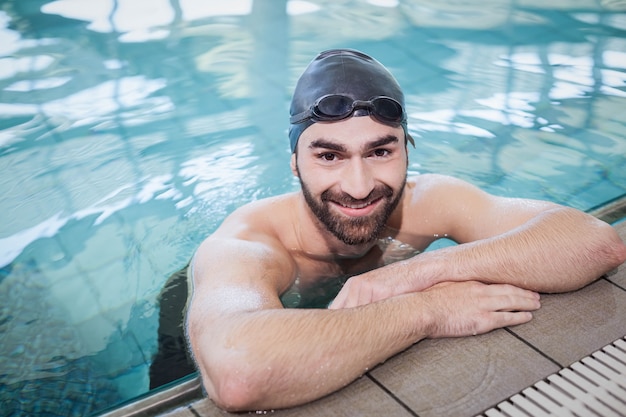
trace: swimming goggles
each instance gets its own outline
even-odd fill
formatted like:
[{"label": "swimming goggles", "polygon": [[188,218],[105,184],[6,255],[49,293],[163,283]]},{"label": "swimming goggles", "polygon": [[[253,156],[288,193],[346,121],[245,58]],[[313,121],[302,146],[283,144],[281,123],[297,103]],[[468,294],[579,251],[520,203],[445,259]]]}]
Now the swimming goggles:
[{"label": "swimming goggles", "polygon": [[301,123],[308,119],[315,121],[336,121],[348,118],[358,109],[367,109],[370,115],[374,116],[379,121],[386,124],[400,124],[406,120],[402,105],[395,99],[385,96],[378,96],[366,101],[358,100],[354,100],[347,96],[335,94],[330,94],[320,97],[309,109],[290,117],[290,124],[296,124]]}]

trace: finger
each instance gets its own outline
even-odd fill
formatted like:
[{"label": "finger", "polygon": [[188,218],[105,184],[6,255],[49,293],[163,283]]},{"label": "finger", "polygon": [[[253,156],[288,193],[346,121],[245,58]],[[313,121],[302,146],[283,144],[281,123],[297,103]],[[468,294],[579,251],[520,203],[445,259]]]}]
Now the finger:
[{"label": "finger", "polygon": [[514,286],[506,285],[489,285],[485,290],[482,307],[496,311],[501,311],[536,310],[541,307],[539,294],[535,292],[522,289]]},{"label": "finger", "polygon": [[522,297],[527,297],[535,299],[540,299],[540,294],[537,292],[521,288],[513,285],[507,284],[493,284],[489,285],[490,289],[491,289],[501,294],[507,294],[516,295]]},{"label": "finger", "polygon": [[372,290],[369,286],[359,285],[358,298],[357,296],[356,303],[353,305],[354,307],[364,305],[371,303],[372,299]]},{"label": "finger", "polygon": [[345,296],[343,290],[344,289],[342,289],[328,307],[330,309],[338,309],[343,308],[345,300]]},{"label": "finger", "polygon": [[492,311],[508,312],[521,311],[531,311],[538,310],[541,306],[540,302],[538,299],[513,295],[503,295],[499,296],[490,297],[484,301],[486,303],[482,306]]},{"label": "finger", "polygon": [[497,312],[496,315],[497,319],[496,319],[499,323],[498,327],[504,327],[517,325],[529,322],[533,317],[532,313],[527,311],[521,311],[519,312]]},{"label": "finger", "polygon": [[350,307],[349,303],[354,297],[352,293],[354,292],[354,287],[349,280],[343,286],[331,304],[330,303],[329,309],[337,309],[346,308]]},{"label": "finger", "polygon": [[484,318],[484,320],[475,324],[474,329],[471,334],[474,335],[486,333],[495,329],[523,324],[528,322],[533,318],[532,313],[524,311],[525,312],[495,312]]}]

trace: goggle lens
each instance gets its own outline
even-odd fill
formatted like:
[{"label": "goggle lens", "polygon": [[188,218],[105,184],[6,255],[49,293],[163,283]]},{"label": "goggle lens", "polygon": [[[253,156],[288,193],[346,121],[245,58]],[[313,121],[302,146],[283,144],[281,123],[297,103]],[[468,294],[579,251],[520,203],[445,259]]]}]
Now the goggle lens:
[{"label": "goggle lens", "polygon": [[339,119],[347,117],[353,110],[353,100],[345,96],[332,95],[323,97],[318,100],[313,108],[313,114],[319,118]]},{"label": "goggle lens", "polygon": [[403,109],[399,102],[389,97],[383,96],[375,97],[367,101],[354,100],[346,96],[333,94],[324,96],[318,99],[312,108],[304,112],[291,117],[291,123],[299,123],[310,118],[319,121],[335,121],[347,118],[357,109],[367,109],[375,118],[384,123],[390,123],[399,124],[403,122],[405,117]]},{"label": "goggle lens", "polygon": [[401,105],[397,101],[387,98],[382,97],[373,100],[373,104],[377,114],[381,117],[394,122],[400,123],[404,117],[404,113]]}]

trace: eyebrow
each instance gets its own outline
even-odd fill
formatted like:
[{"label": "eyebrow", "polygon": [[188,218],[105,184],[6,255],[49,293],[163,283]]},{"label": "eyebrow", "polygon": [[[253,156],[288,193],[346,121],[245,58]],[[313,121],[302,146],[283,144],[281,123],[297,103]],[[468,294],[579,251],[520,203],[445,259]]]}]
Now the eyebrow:
[{"label": "eyebrow", "polygon": [[368,144],[368,148],[375,148],[383,146],[394,143],[398,143],[400,139],[396,136],[392,135],[387,135]]},{"label": "eyebrow", "polygon": [[326,139],[321,138],[315,140],[310,143],[309,148],[314,149],[320,148],[332,150],[340,152],[345,152],[347,149],[343,145],[335,143],[331,141]]},{"label": "eyebrow", "polygon": [[[324,149],[333,150],[339,152],[345,152],[348,150],[344,145],[335,143],[330,140],[322,138],[320,138],[313,141],[309,144],[309,149],[316,149],[320,148]],[[371,149],[376,148],[387,145],[393,143],[398,143],[399,141],[398,137],[393,135],[387,135],[366,144],[366,149]]]}]

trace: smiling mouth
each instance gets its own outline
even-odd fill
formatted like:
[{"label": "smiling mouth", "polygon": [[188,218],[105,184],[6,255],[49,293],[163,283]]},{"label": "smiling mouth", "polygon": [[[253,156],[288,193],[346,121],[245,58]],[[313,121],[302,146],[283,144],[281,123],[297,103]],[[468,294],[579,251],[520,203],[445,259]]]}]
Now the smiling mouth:
[{"label": "smiling mouth", "polygon": [[340,212],[351,217],[357,217],[364,216],[368,215],[374,211],[380,201],[382,201],[382,196],[373,200],[364,202],[357,202],[349,203],[343,202],[333,201],[333,204],[338,208]]},{"label": "smiling mouth", "polygon": [[372,201],[355,204],[335,203],[345,208],[354,209],[362,209],[379,201],[381,199],[377,199]]}]

